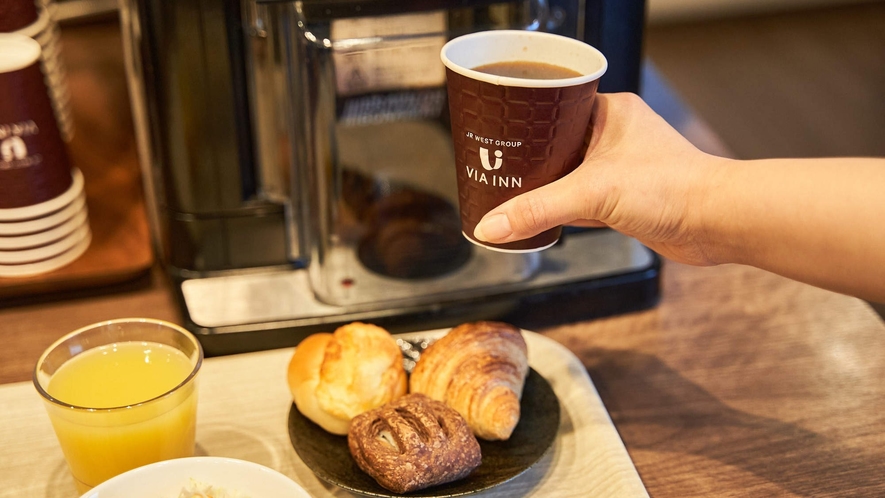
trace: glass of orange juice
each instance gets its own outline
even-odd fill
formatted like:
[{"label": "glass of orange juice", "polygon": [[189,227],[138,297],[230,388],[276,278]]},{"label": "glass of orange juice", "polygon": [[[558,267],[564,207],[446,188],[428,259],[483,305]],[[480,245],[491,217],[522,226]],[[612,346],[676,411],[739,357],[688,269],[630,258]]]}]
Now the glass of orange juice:
[{"label": "glass of orange juice", "polygon": [[197,399],[197,375],[203,359],[202,348],[194,336],[179,326],[160,320],[133,318],[102,322],[79,329],[61,338],[48,348],[39,359],[34,374],[34,384],[44,400],[49,417],[78,488],[81,493],[118,474],[146,464],[168,459],[191,456],[194,452]]}]

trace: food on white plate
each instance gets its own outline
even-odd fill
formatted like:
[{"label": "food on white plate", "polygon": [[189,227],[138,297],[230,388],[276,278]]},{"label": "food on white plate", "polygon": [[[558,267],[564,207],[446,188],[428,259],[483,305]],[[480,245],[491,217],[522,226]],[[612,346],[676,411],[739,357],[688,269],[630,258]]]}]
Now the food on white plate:
[{"label": "food on white plate", "polygon": [[187,487],[183,487],[177,498],[249,498],[249,497],[236,491],[232,491],[209,485],[192,480]]},{"label": "food on white plate", "polygon": [[288,366],[288,384],[297,409],[306,417],[330,433],[346,436],[353,417],[405,395],[408,385],[401,350],[389,332],[378,326],[357,322],[340,327],[333,333],[319,333],[309,336],[297,346]]}]

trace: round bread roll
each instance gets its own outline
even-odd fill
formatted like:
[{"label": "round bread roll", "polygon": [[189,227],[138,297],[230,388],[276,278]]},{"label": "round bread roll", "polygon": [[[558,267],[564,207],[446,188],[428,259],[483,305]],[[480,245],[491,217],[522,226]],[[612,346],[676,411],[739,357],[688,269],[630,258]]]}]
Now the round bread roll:
[{"label": "round bread roll", "polygon": [[351,419],[355,416],[403,396],[407,390],[407,378],[402,363],[402,353],[394,338],[384,329],[376,326],[357,322],[338,328],[333,334],[325,333],[313,334],[299,344],[290,362],[288,370],[288,381],[294,402],[301,413],[330,433],[342,435],[347,434]]},{"label": "round bread roll", "polygon": [[302,414],[330,433],[342,435],[347,433],[350,421],[336,418],[330,415],[320,408],[315,394],[319,381],[320,368],[324,358],[326,346],[332,337],[332,333],[318,333],[307,337],[297,347],[290,361],[288,368],[288,384],[296,407]]}]

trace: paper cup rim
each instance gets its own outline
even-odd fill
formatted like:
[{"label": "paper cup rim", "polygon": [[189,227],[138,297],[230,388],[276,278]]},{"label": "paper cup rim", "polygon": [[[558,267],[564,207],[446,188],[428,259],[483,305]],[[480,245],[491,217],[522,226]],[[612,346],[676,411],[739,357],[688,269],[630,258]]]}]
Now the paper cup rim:
[{"label": "paper cup rim", "polygon": [[11,34],[16,34],[23,35],[30,38],[34,37],[44,30],[49,24],[51,15],[48,8],[41,8],[37,19],[31,24],[18,30],[11,32]]},{"label": "paper cup rim", "polygon": [[26,235],[9,237],[5,236],[0,236],[0,251],[16,251],[37,248],[53,243],[71,234],[88,222],[88,212],[84,209],[82,209],[69,219],[56,226],[44,231]]},{"label": "paper cup rim", "polygon": [[33,37],[35,39],[43,45],[43,42],[40,41],[40,39],[44,39],[48,37],[53,39],[57,39],[60,35],[59,35],[57,30],[51,28],[49,29],[45,29],[37,32]]},{"label": "paper cup rim", "polygon": [[42,53],[42,48],[40,44],[32,38],[14,32],[12,33],[0,33],[0,47],[6,47],[0,50],[9,51],[9,54],[1,52],[0,53],[6,57],[0,57],[0,74],[18,71],[29,67],[40,61]]},{"label": "paper cup rim", "polygon": [[86,236],[70,249],[52,258],[45,260],[33,263],[14,265],[6,265],[0,264],[0,277],[26,277],[50,272],[67,265],[71,263],[83,255],[91,244],[92,236],[91,232],[87,232]]},{"label": "paper cup rim", "polygon": [[[449,69],[457,73],[472,79],[502,86],[530,88],[560,88],[581,85],[597,80],[603,76],[607,69],[608,62],[603,53],[594,47],[580,40],[556,34],[535,31],[519,30],[491,30],[462,35],[447,42],[440,51],[440,57],[444,65]],[[570,78],[554,79],[529,79],[498,76],[473,70],[458,64],[450,59],[449,55],[452,50],[464,43],[474,42],[479,39],[491,37],[519,39],[532,38],[539,38],[567,44],[589,52],[601,60],[601,66],[597,70],[585,75]],[[501,62],[509,62],[506,60],[494,60],[486,63]],[[525,57],[511,61],[525,61]],[[531,60],[531,62],[548,62],[539,60]]]},{"label": "paper cup rim", "polygon": [[62,209],[69,204],[83,191],[84,183],[83,176],[79,169],[73,167],[71,172],[72,178],[71,186],[64,192],[58,196],[49,200],[36,204],[21,207],[0,209],[0,222],[9,222],[31,220],[41,217]]},{"label": "paper cup rim", "polygon": [[85,195],[82,193],[72,202],[60,210],[47,216],[33,220],[13,222],[8,222],[0,221],[0,237],[21,236],[33,234],[51,229],[67,221],[86,209],[86,202]]},{"label": "paper cup rim", "polygon": [[493,251],[502,253],[521,254],[534,253],[543,251],[555,245],[560,239],[560,237],[546,245],[534,248],[516,249],[511,249],[499,247],[496,247],[484,244],[470,237],[462,230],[462,234],[465,239],[476,246]]},{"label": "paper cup rim", "polygon": [[0,251],[0,265],[13,265],[33,263],[53,258],[69,250],[89,234],[90,231],[88,223],[83,223],[72,232],[58,240],[49,244],[39,247],[21,250],[6,250]]},{"label": "paper cup rim", "polygon": [[57,35],[54,30],[46,30],[34,36],[33,39],[39,43],[45,52],[51,52],[56,56],[60,46],[60,35]]}]

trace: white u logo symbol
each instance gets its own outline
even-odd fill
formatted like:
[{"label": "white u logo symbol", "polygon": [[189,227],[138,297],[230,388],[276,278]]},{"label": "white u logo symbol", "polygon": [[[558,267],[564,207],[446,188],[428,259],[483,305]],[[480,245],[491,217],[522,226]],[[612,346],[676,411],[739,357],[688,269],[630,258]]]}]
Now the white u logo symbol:
[{"label": "white u logo symbol", "polygon": [[489,156],[489,150],[483,147],[480,147],[480,157],[483,168],[490,171],[500,169],[502,165],[502,160],[503,152],[499,150],[493,151],[496,158],[495,162],[493,167],[490,163]]},{"label": "white u logo symbol", "polygon": [[24,141],[19,137],[13,136],[0,143],[0,155],[4,162],[10,162],[16,159],[20,160],[25,158],[27,155],[27,147]]}]

